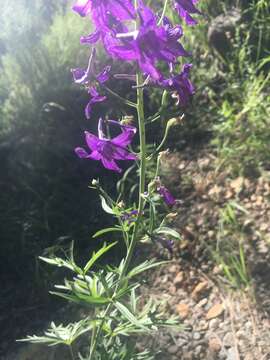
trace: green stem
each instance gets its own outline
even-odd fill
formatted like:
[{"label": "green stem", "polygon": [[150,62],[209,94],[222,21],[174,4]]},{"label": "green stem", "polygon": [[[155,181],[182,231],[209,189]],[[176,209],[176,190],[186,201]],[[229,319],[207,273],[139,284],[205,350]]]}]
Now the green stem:
[{"label": "green stem", "polygon": [[[144,106],[143,89],[139,87],[137,89],[137,111],[139,127],[140,143],[140,177],[139,196],[138,213],[138,217],[134,229],[133,234],[125,263],[123,270],[123,276],[124,276],[129,266],[135,247],[137,243],[137,235],[140,223],[142,219],[143,212],[145,201],[142,195],[145,191],[146,175],[146,142],[145,125]],[[141,74],[137,74],[137,85],[141,84],[143,80]]]},{"label": "green stem", "polygon": [[[119,277],[119,281],[114,292],[113,298],[117,294],[118,290],[121,285],[122,281],[125,277],[127,272],[135,249],[139,237],[137,237],[140,224],[142,219],[145,202],[142,196],[145,190],[146,180],[146,137],[145,126],[144,103],[144,99],[143,88],[139,86],[143,83],[143,76],[139,71],[136,76],[137,80],[137,102],[136,107],[138,119],[139,126],[140,146],[140,182],[139,193],[138,216],[134,228],[131,241],[127,251],[127,255],[124,264],[123,269]],[[113,301],[106,308],[101,322],[96,330],[96,334],[90,349],[89,360],[94,360],[94,356],[100,335],[107,316],[110,312],[113,306]],[[137,17],[136,24],[136,29],[139,25],[139,20]],[[138,6],[137,0],[135,0],[135,8],[139,7]]]},{"label": "green stem", "polygon": [[[135,249],[138,239],[137,237],[140,223],[142,219],[145,202],[142,196],[145,190],[146,179],[146,148],[145,125],[144,106],[143,89],[138,87],[137,90],[137,110],[139,127],[140,143],[140,183],[139,194],[138,215],[137,220],[135,224],[133,234],[122,271],[120,275],[118,284],[115,290],[114,295],[116,295],[119,288],[127,272]],[[101,322],[96,330],[96,332],[92,338],[89,357],[88,360],[94,360],[94,356],[100,335],[107,316],[110,312],[113,306],[113,301],[106,308]],[[137,78],[137,85],[140,85],[142,82],[142,75],[138,73]]]},{"label": "green stem", "polygon": [[168,0],[165,0],[165,1],[162,14],[160,19],[158,23],[158,25],[162,25],[161,24],[165,16],[167,10]]},{"label": "green stem", "polygon": [[107,86],[103,85],[104,89],[119,100],[129,106],[135,108],[137,107],[136,103],[133,102],[124,98],[109,88]]},{"label": "green stem", "polygon": [[75,360],[74,351],[73,353],[72,345],[70,345],[69,348],[70,353],[71,357],[72,360]]}]

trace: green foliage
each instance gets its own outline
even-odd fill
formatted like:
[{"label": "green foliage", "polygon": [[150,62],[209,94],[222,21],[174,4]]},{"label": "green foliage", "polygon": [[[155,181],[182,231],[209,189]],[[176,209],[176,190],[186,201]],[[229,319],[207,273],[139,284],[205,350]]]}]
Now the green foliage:
[{"label": "green foliage", "polygon": [[212,255],[217,264],[221,269],[226,280],[232,288],[241,289],[246,289],[250,287],[251,281],[247,263],[245,245],[245,235],[241,225],[238,220],[238,215],[242,213],[246,214],[246,210],[244,209],[238,204],[234,202],[229,202],[220,212],[220,216],[218,234],[216,248],[211,250]]},{"label": "green foliage", "polygon": [[[123,271],[124,261],[120,262],[119,266],[114,268],[107,267],[107,270],[91,271],[91,265],[95,263],[100,256],[110,249],[114,244],[107,247],[103,246],[100,251],[94,253],[86,265],[82,269],[75,264],[72,247],[70,258],[66,260],[58,258],[40,258],[51,265],[59,267],[66,267],[74,273],[73,280],[65,280],[65,284],[54,286],[62,292],[51,292],[51,293],[83,307],[90,309],[90,316],[76,323],[72,323],[65,326],[61,324],[57,326],[53,323],[43,336],[30,336],[19,341],[47,344],[51,346],[62,344],[70,348],[77,339],[89,331],[94,335],[98,326],[102,333],[102,341],[98,343],[95,359],[102,359],[106,352],[106,360],[115,358],[115,351],[117,351],[117,359],[153,359],[153,351],[137,353],[133,337],[142,334],[151,334],[161,327],[176,329],[181,329],[176,318],[164,319],[164,314],[159,309],[159,305],[152,300],[148,301],[144,306],[140,305],[140,297],[135,293],[139,283],[129,283],[132,278],[149,269],[162,265],[164,262],[147,261],[132,269],[125,275]],[[122,343],[123,336],[127,340]]]},{"label": "green foliage", "polygon": [[[89,22],[80,20],[70,9],[71,1],[45,1],[39,0],[4,1],[0,17],[1,30],[0,35],[0,149],[1,171],[0,178],[1,190],[0,213],[1,221],[0,267],[1,279],[9,289],[9,279],[15,279],[25,298],[26,303],[32,303],[41,297],[41,301],[46,302],[47,271],[36,259],[45,249],[55,253],[72,239],[77,241],[77,251],[95,247],[95,242],[89,244],[89,232],[97,230],[106,221],[110,224],[105,215],[100,217],[101,210],[96,209],[100,200],[84,186],[98,169],[94,165],[89,172],[89,168],[82,169],[74,154],[74,148],[81,142],[81,128],[94,125],[85,123],[83,105],[87,103],[87,94],[74,87],[70,69],[76,65],[84,67],[87,63],[88,49],[80,45],[80,35],[91,31]],[[13,307],[21,307],[13,296],[2,299],[6,302],[14,301]],[[106,186],[113,187],[113,180]]]},{"label": "green foliage", "polygon": [[91,328],[91,323],[88,318],[87,318],[75,323],[71,323],[66,326],[62,324],[56,326],[54,322],[51,323],[51,327],[45,332],[44,336],[29,336],[25,339],[19,340],[21,342],[28,341],[34,344],[39,343],[46,344],[50,346],[55,346],[61,344],[65,345],[69,347],[75,342],[78,337],[85,333],[90,331],[92,327]]},{"label": "green foliage", "polygon": [[[6,53],[2,57],[2,70],[0,76],[1,112],[2,110],[3,121],[1,122],[2,132],[10,131],[25,126],[33,126],[40,116],[42,110],[46,110],[43,106],[49,100],[56,100],[60,91],[71,91],[72,87],[70,69],[74,61],[80,63],[87,53],[80,45],[79,40],[79,35],[86,30],[86,23],[79,21],[77,17],[69,11],[65,14],[64,12],[60,13],[55,16],[49,29],[45,34],[36,39],[30,39],[26,36],[22,41],[18,50]],[[55,94],[53,98],[51,94]]]}]

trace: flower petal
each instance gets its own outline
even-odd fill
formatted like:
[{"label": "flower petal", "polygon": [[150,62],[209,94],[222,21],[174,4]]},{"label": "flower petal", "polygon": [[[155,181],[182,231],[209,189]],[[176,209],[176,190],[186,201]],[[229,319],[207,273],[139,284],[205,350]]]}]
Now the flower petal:
[{"label": "flower petal", "polygon": [[103,70],[103,71],[99,73],[96,77],[97,81],[102,84],[109,80],[109,73],[111,69],[111,66],[106,66]]},{"label": "flower petal", "polygon": [[86,150],[80,147],[78,147],[74,149],[75,152],[79,158],[86,158],[90,155],[86,152]]},{"label": "flower petal", "polygon": [[136,160],[137,158],[137,156],[136,155],[131,153],[126,149],[118,146],[114,146],[113,149],[113,158],[117,160]]},{"label": "flower petal", "polygon": [[99,30],[95,30],[94,32],[86,36],[82,36],[80,39],[81,44],[85,44],[90,45],[97,43],[101,36],[101,32]]},{"label": "flower petal", "polygon": [[88,14],[91,10],[91,1],[93,0],[77,0],[76,4],[72,7],[73,11],[77,12],[80,16],[84,17],[88,15]]},{"label": "flower petal", "polygon": [[101,140],[96,136],[87,131],[85,131],[85,139],[88,146],[92,151],[94,151],[98,150]]},{"label": "flower petal", "polygon": [[102,156],[101,155],[98,151],[94,151],[87,157],[92,159],[95,160],[101,160]]},{"label": "flower petal", "polygon": [[136,128],[132,128],[134,129],[127,129],[122,132],[122,133],[111,140],[112,143],[119,146],[124,147],[128,146],[131,143],[134,136],[136,132]]},{"label": "flower petal", "polygon": [[122,169],[118,167],[118,166],[115,162],[114,160],[109,160],[104,157],[101,157],[101,160],[104,167],[110,170],[115,171],[121,173],[122,171]]}]

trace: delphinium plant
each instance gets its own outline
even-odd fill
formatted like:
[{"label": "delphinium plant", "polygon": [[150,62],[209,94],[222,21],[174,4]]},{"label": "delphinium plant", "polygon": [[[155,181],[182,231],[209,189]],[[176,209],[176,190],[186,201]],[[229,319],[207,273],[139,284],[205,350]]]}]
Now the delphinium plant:
[{"label": "delphinium plant", "polygon": [[[180,41],[183,35],[182,25],[174,25],[168,14],[176,14],[189,25],[194,25],[197,21],[192,17],[199,13],[194,0],[166,0],[156,12],[143,0],[78,0],[72,8],[81,16],[89,18],[95,28],[94,32],[81,38],[81,43],[91,48],[87,69],[79,68],[72,70],[75,83],[85,86],[90,98],[85,110],[86,118],[91,120],[91,112],[96,103],[106,101],[105,93],[115,97],[123,102],[124,106],[131,108],[131,114],[137,113],[137,123],[130,122],[131,117],[125,116],[122,120],[100,119],[98,123],[97,135],[85,130],[85,147],[78,147],[74,150],[78,157],[87,161],[100,161],[107,170],[122,173],[119,161],[133,162],[139,173],[138,196],[137,203],[128,204],[120,196],[114,200],[102,187],[99,181],[94,180],[90,186],[99,193],[103,209],[114,217],[116,223],[114,227],[102,229],[93,237],[116,235],[125,245],[126,255],[117,266],[96,267],[98,259],[109,251],[116,243],[104,244],[98,251],[93,253],[88,262],[82,267],[75,263],[72,246],[69,257],[64,259],[56,257],[41,259],[50,264],[70,270],[73,274],[73,279],[64,281],[64,285],[57,285],[54,294],[89,310],[87,315],[84,319],[66,326],[51,324],[51,328],[42,336],[29,336],[26,341],[51,345],[65,344],[69,349],[72,359],[91,360],[110,360],[153,359],[155,355],[151,349],[145,349],[142,353],[137,350],[136,339],[139,334],[150,334],[162,327],[173,327],[179,325],[175,318],[166,318],[159,310],[159,306],[152,299],[145,306],[140,305],[138,290],[141,273],[163,263],[154,259],[148,259],[139,264],[133,265],[137,246],[142,240],[160,244],[171,251],[173,239],[179,239],[179,234],[166,223],[166,218],[158,224],[156,213],[156,204],[159,197],[170,209],[175,203],[175,199],[163,184],[159,176],[160,162],[165,153],[160,153],[167,137],[169,128],[182,116],[185,107],[195,90],[188,76],[192,65],[182,60],[191,55],[185,50]],[[161,119],[167,123],[162,143],[149,153],[146,141],[146,128]],[[115,74],[112,67],[107,65],[104,69],[97,69],[96,54],[102,44],[109,59],[126,63],[125,69],[131,69],[127,74]],[[109,89],[106,83],[112,77],[129,82],[137,97],[136,101],[124,97],[115,90]],[[160,108],[151,116],[145,117],[144,94],[152,89],[160,89]],[[74,351],[74,343],[81,336],[90,338],[88,353]],[[156,160],[156,170],[153,179],[146,179],[148,159]],[[138,130],[139,136],[139,144],[137,153],[132,150],[131,143]],[[111,126],[118,131],[118,135],[109,137]],[[173,106],[169,99],[170,94],[177,101]]]}]

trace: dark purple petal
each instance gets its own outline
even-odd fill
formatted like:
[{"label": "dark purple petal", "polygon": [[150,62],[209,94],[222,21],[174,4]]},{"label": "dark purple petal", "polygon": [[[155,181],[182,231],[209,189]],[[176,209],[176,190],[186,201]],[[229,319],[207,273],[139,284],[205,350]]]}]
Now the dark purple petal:
[{"label": "dark purple petal", "polygon": [[71,70],[73,77],[74,82],[80,84],[85,82],[87,78],[88,75],[84,69],[78,68],[76,69],[71,69]]},{"label": "dark purple petal", "polygon": [[161,80],[163,81],[158,82],[158,85],[170,91],[174,92],[174,97],[176,97],[179,103],[184,106],[188,103],[189,99],[194,95],[195,91],[195,89],[192,83],[189,78],[189,73],[192,66],[192,64],[185,64],[181,73],[177,75],[171,76],[173,77],[166,79]]},{"label": "dark purple petal", "polygon": [[105,101],[108,98],[105,96],[99,95],[99,94],[96,88],[95,87],[91,87],[88,92],[92,97],[88,103],[85,109],[85,115],[87,119],[90,119],[92,110],[92,106],[96,103]]},{"label": "dark purple petal", "polygon": [[85,117],[89,120],[91,116],[92,110],[92,101],[90,100],[86,106],[85,109]]},{"label": "dark purple petal", "polygon": [[157,189],[159,193],[162,197],[165,202],[168,206],[172,206],[174,205],[176,201],[175,199],[169,191],[165,186],[161,186]]},{"label": "dark purple petal", "polygon": [[188,25],[196,25],[197,23],[197,21],[189,14],[201,14],[201,12],[196,8],[194,4],[198,3],[197,2],[196,0],[175,0],[175,8],[177,11],[180,17],[182,17]]},{"label": "dark purple petal", "polygon": [[129,145],[132,141],[133,138],[136,133],[136,128],[132,127],[127,127],[127,128],[123,130],[123,132],[119,135],[113,138],[111,141],[113,144],[121,147],[125,147]]},{"label": "dark purple petal", "polygon": [[180,6],[182,8],[187,12],[191,14],[200,14],[200,11],[193,5],[199,1],[189,0],[175,0],[176,4]]},{"label": "dark purple petal", "polygon": [[93,45],[94,44],[98,42],[101,36],[101,32],[98,30],[94,30],[96,31],[86,36],[82,36],[80,39],[81,44]]},{"label": "dark purple petal", "polygon": [[84,17],[88,15],[88,14],[91,10],[91,4],[92,0],[77,0],[76,4],[71,8],[81,16]]},{"label": "dark purple petal", "polygon": [[76,147],[78,148],[74,148],[76,149],[74,150],[78,157],[81,158],[85,158],[89,157],[89,154],[85,151],[86,150],[80,147]]},{"label": "dark purple petal", "polygon": [[92,151],[94,151],[98,149],[100,143],[100,139],[98,137],[91,133],[87,131],[85,131],[85,139],[88,146]]},{"label": "dark purple petal", "polygon": [[118,166],[115,162],[114,160],[108,160],[107,158],[103,157],[102,156],[101,160],[104,167],[110,170],[111,170],[121,173],[122,171],[122,169],[118,167]]},{"label": "dark purple petal", "polygon": [[136,160],[137,158],[138,157],[134,154],[130,153],[127,149],[115,146],[113,148],[113,157],[117,160]]},{"label": "dark purple petal", "polygon": [[96,150],[94,151],[87,157],[92,159],[95,160],[101,160],[102,157],[101,154],[97,151]]},{"label": "dark purple petal", "polygon": [[91,0],[92,4],[91,9],[91,14],[92,20],[97,28],[104,32],[110,32],[112,28],[112,22],[117,21],[130,20],[134,20],[135,16],[135,9],[132,3],[132,1],[128,0]]},{"label": "dark purple petal", "polygon": [[106,66],[103,70],[103,71],[99,73],[96,77],[97,81],[102,84],[109,80],[109,75],[111,68],[110,66]]},{"label": "dark purple petal", "polygon": [[165,17],[163,19],[163,23],[165,30],[166,31],[168,36],[172,38],[177,40],[181,38],[183,34],[183,30],[181,26],[180,25],[174,26],[173,25],[170,20],[169,18]]}]

